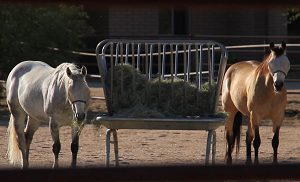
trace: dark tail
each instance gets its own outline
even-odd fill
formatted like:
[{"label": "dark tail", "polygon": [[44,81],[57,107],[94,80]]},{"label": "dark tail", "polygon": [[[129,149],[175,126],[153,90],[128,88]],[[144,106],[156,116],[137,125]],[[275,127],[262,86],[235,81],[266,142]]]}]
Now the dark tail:
[{"label": "dark tail", "polygon": [[[233,140],[237,141],[236,142],[236,153],[238,153],[239,152],[240,142],[241,127],[242,123],[242,116],[243,116],[241,112],[239,111],[238,111],[235,116],[233,126]],[[234,147],[234,146],[235,145],[231,146]]]}]

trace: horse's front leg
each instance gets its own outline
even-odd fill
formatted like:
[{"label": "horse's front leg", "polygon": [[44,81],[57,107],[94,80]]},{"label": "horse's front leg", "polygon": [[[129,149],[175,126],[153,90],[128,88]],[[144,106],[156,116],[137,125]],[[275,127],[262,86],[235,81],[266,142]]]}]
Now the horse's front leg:
[{"label": "horse's front leg", "polygon": [[277,157],[278,150],[279,140],[279,131],[280,127],[276,127],[274,133],[274,135],[272,141],[272,145],[274,153],[273,154],[273,164],[278,164]]},{"label": "horse's front leg", "polygon": [[273,156],[273,164],[278,164],[277,157],[279,142],[279,131],[281,126],[284,119],[284,112],[283,112],[276,116],[277,117],[272,118],[273,124],[273,131],[274,133],[272,141],[273,153],[274,151]]},{"label": "horse's front leg", "polygon": [[79,137],[80,131],[78,127],[72,127],[72,141],[71,145],[72,157],[72,161],[71,166],[72,168],[76,168],[77,156],[79,145]]},{"label": "horse's front leg", "polygon": [[252,163],[251,156],[251,147],[253,146],[251,146],[253,139],[253,133],[251,127],[251,123],[249,120],[248,125],[248,129],[246,135],[246,158],[247,156],[246,160],[246,164],[249,165],[253,164]]},{"label": "horse's front leg", "polygon": [[259,164],[258,155],[258,150],[260,146],[261,142],[259,131],[259,125],[261,118],[261,117],[256,114],[252,111],[250,115],[250,120],[252,133],[254,133],[254,138],[253,145],[255,152],[255,157],[254,164]]},{"label": "horse's front leg", "polygon": [[52,150],[54,155],[54,159],[53,168],[59,168],[58,160],[59,154],[61,147],[59,136],[59,126],[52,118],[50,121],[50,130],[53,142],[53,150]]}]

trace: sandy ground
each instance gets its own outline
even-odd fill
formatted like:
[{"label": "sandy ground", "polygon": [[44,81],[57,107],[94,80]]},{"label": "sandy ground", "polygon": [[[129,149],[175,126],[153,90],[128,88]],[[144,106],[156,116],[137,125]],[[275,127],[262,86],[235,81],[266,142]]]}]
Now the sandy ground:
[{"label": "sandy ground", "polygon": [[[165,130],[161,131],[157,130],[118,130],[120,165],[121,167],[134,166],[185,165],[195,164],[199,165],[204,164],[205,156],[207,133],[206,131],[171,131]],[[80,137],[80,146],[77,163],[79,168],[100,167],[105,167],[105,139],[106,127],[96,128],[91,124],[91,120],[96,116],[99,111],[105,109],[105,100],[92,99],[88,116],[87,123]],[[300,162],[300,127],[299,122],[300,98],[300,94],[289,94],[285,120],[280,132],[280,139],[278,159],[278,163],[293,163]],[[30,168],[51,168],[53,163],[52,144],[49,128],[47,124],[42,124],[34,136],[30,152]],[[0,169],[17,168],[16,166],[11,166],[6,156],[7,144],[7,138],[6,133],[9,117],[9,113],[5,101],[2,100],[0,110]],[[263,120],[260,127],[261,141],[261,146],[259,150],[259,158],[261,163],[272,163],[273,150],[271,144],[271,140],[273,136],[272,125],[269,120]],[[70,146],[71,140],[70,127],[65,126],[60,129],[61,149],[59,160],[60,167],[69,167],[71,163],[71,155]],[[225,164],[224,160],[225,152],[225,139],[224,126],[220,126],[216,131],[217,135],[217,143],[216,164]],[[246,117],[242,128],[241,145],[239,155],[234,155],[233,164],[244,164],[246,152],[245,142],[246,124],[247,119]],[[103,89],[99,88],[91,88],[92,96],[103,97]],[[113,152],[111,152],[111,166],[114,166],[114,162]]]}]

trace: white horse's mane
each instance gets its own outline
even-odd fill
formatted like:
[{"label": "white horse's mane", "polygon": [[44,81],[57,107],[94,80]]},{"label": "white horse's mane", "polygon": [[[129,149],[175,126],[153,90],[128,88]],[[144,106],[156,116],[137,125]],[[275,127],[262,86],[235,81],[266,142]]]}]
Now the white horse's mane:
[{"label": "white horse's mane", "polygon": [[66,103],[68,100],[68,91],[67,93],[68,86],[68,82],[70,78],[68,76],[66,72],[66,70],[69,66],[70,71],[71,69],[72,74],[79,74],[81,73],[81,69],[76,65],[73,63],[63,63],[56,67],[53,73],[53,79],[56,80],[58,85],[61,90],[63,87],[66,91]]},{"label": "white horse's mane", "polygon": [[69,78],[66,73],[66,70],[69,66],[69,68],[72,72],[74,74],[79,74],[81,70],[80,69],[80,68],[73,63],[63,63],[61,64],[55,68],[54,72],[54,76],[55,75],[57,80],[59,81],[59,86],[61,87],[66,79],[68,80]]}]

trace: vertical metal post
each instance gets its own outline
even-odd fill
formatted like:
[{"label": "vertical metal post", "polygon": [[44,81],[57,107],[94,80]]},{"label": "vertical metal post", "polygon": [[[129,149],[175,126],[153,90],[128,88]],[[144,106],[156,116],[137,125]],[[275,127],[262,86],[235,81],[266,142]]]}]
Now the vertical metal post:
[{"label": "vertical metal post", "polygon": [[158,47],[158,75],[159,73],[158,77],[159,81],[158,96],[159,97],[158,100],[158,105],[160,105],[161,101],[161,78],[162,80],[161,75],[162,75],[161,66],[161,45],[159,42]]},{"label": "vertical metal post", "polygon": [[179,46],[177,43],[175,53],[175,77],[177,77],[178,69],[178,52]]},{"label": "vertical metal post", "polygon": [[[110,79],[111,83],[111,92],[113,89],[113,77],[114,71],[113,66],[114,68],[113,59],[113,48],[114,44],[112,43],[110,43],[110,59],[111,65],[110,63],[111,73],[111,81]],[[113,95],[114,94],[110,93],[110,99],[109,103],[110,107],[112,107],[113,99]],[[123,88],[123,86],[120,87]]]},{"label": "vertical metal post", "polygon": [[[187,75],[186,70],[187,72],[186,56],[186,44],[183,44],[183,49],[184,53],[183,51],[184,61],[184,82],[187,82]],[[186,107],[187,103],[187,84],[185,84],[184,87],[184,102],[183,107]]]},{"label": "vertical metal post", "polygon": [[212,149],[212,163],[214,166],[215,162],[216,148],[216,134],[215,130],[212,130],[213,134]]},{"label": "vertical metal post", "polygon": [[[208,63],[209,79],[208,81],[209,85],[209,92],[208,97],[209,103],[211,103],[213,102],[211,102],[212,96],[211,98],[212,92],[212,88],[211,90],[212,82],[212,73],[211,66],[212,68],[211,52],[211,48],[210,46],[212,45],[208,44],[207,45],[208,51],[207,49],[208,57]],[[209,108],[210,112],[209,110],[210,113],[208,114],[213,114],[212,111],[212,105],[210,104],[209,106],[210,110]]]},{"label": "vertical metal post", "polygon": [[140,69],[140,52],[141,42],[140,44],[139,42],[138,47],[137,53],[138,51],[137,55],[138,53],[137,58],[137,68]]},{"label": "vertical metal post", "polygon": [[132,43],[132,67],[133,81],[133,94],[135,94],[135,85],[136,87],[135,82],[135,56],[134,43]]},{"label": "vertical metal post", "polygon": [[109,167],[110,159],[109,160],[110,156],[110,137],[111,131],[109,128],[106,133],[106,157],[105,166],[108,167]]},{"label": "vertical metal post", "polygon": [[119,162],[118,147],[118,142],[117,133],[116,129],[112,129],[113,135],[113,140],[114,138],[113,144],[114,142],[114,147],[115,155],[116,167],[119,167]]},{"label": "vertical metal post", "polygon": [[208,165],[209,164],[209,160],[210,152],[211,144],[212,142],[211,141],[213,133],[213,130],[209,130],[208,132],[207,143],[206,152],[206,156],[205,165]]},{"label": "vertical metal post", "polygon": [[191,44],[189,44],[188,49],[188,56],[187,71],[187,82],[191,81],[190,80],[190,73],[191,69],[190,71],[191,67]]},{"label": "vertical metal post", "polygon": [[161,74],[162,80],[164,80],[165,70],[166,55],[166,44],[164,44],[163,47],[163,53],[162,68],[162,76]]},{"label": "vertical metal post", "polygon": [[215,56],[215,44],[213,44],[212,47],[212,55],[211,60],[212,58],[211,62],[212,62],[211,66],[212,80],[214,80],[214,70]]},{"label": "vertical metal post", "polygon": [[116,52],[115,65],[118,65],[119,49],[120,45],[120,43],[117,43],[116,46]]},{"label": "vertical metal post", "polygon": [[199,65],[199,90],[201,88],[202,82],[202,72],[203,68],[202,70],[203,60],[203,44],[201,44],[200,47],[200,52],[199,50],[200,53],[199,58],[200,56]]},{"label": "vertical metal post", "polygon": [[[146,78],[149,78],[149,69],[148,71],[149,67],[148,59],[149,61],[148,56],[148,44],[145,44],[145,54],[146,60],[145,58],[146,64],[145,62],[146,66]],[[146,90],[147,104],[149,100],[148,92],[149,94],[148,79],[146,79]]]},{"label": "vertical metal post", "polygon": [[170,51],[171,59],[170,57],[171,61],[170,59],[171,63],[171,104],[175,103],[174,102],[174,74],[173,76],[174,72],[174,66],[173,59],[174,61],[173,48],[173,44],[170,44]]},{"label": "vertical metal post", "polygon": [[150,47],[150,59],[149,74],[149,79],[151,82],[152,78],[152,74],[153,60],[153,44],[151,44]]},{"label": "vertical metal post", "polygon": [[128,64],[129,54],[129,43],[127,43],[126,46],[126,53],[125,64]]},{"label": "vertical metal post", "polygon": [[199,48],[197,44],[195,44],[195,48],[196,50],[195,54],[196,66],[196,84],[197,92],[196,97],[197,103],[196,101],[197,105],[196,105],[198,108],[199,104],[199,90],[201,85],[198,84],[200,84],[199,79],[199,74],[201,74],[199,71]]},{"label": "vertical metal post", "polygon": [[122,78],[124,78],[123,63],[123,45],[121,42],[121,51],[120,49],[121,53],[121,59],[120,57],[121,61],[120,60],[121,64],[121,95],[123,95],[124,91],[124,87],[123,89],[124,85],[124,79]]}]

